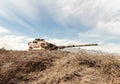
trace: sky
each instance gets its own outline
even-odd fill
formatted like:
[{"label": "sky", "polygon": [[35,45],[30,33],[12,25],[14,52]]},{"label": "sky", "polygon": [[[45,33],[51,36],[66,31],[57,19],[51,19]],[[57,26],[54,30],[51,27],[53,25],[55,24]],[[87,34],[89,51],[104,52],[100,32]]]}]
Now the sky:
[{"label": "sky", "polygon": [[85,47],[85,49],[98,50],[106,52],[115,53],[119,53],[120,55],[120,0],[0,0],[0,48],[4,47],[4,48],[8,49],[17,50],[25,50],[29,49],[27,43],[35,38],[43,38],[47,40],[49,42],[51,42],[57,45],[68,45],[72,44],[93,43],[98,43],[99,47]]}]

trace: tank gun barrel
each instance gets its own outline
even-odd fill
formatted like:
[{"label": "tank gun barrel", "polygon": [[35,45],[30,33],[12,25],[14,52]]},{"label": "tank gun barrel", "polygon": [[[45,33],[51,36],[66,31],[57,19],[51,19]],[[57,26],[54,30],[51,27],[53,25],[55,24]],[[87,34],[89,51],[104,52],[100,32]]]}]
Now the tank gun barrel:
[{"label": "tank gun barrel", "polygon": [[69,48],[76,47],[80,47],[93,46],[98,46],[98,44],[81,44],[79,45],[74,45],[62,46],[58,46],[59,49]]}]

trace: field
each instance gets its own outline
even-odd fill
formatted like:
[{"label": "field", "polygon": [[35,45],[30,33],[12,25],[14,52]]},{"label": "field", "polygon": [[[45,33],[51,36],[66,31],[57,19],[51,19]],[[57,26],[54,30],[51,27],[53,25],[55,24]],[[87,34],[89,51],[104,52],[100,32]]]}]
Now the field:
[{"label": "field", "polygon": [[0,84],[120,84],[120,57],[107,53],[98,52],[94,53],[91,53],[84,50],[80,50],[79,52],[57,51],[16,51],[0,49]]}]

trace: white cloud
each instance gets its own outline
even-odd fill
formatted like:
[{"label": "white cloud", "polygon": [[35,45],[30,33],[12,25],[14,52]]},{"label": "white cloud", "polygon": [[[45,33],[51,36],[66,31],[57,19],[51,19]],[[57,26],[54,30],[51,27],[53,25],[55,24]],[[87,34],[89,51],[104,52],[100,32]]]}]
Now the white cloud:
[{"label": "white cloud", "polygon": [[[94,22],[93,20],[97,19],[95,20],[97,20],[101,17],[102,18],[105,12],[103,12],[107,10],[104,10],[104,8],[107,9],[110,7],[108,6],[112,4],[112,0],[111,1],[109,0],[88,0],[90,1],[86,0],[63,0],[65,1],[57,0],[58,1],[50,0],[45,0],[43,1],[45,5],[45,7],[52,13],[50,14],[54,14],[59,19],[61,18],[62,20],[71,19],[75,19],[73,18],[79,19],[83,21],[87,21],[87,20],[91,21],[92,18],[92,22]],[[113,5],[115,7],[111,8],[109,9],[116,9],[118,8],[113,8],[119,6],[119,4]],[[118,0],[116,1],[119,1],[115,3],[117,3],[120,1]],[[111,12],[110,10],[109,14]],[[102,14],[102,17],[101,16]]]},{"label": "white cloud", "polygon": [[[94,31],[95,30],[100,30],[98,31],[97,32],[101,33],[101,31],[108,32],[106,33],[119,34],[120,36],[119,32],[120,28],[119,30],[120,24],[120,7],[119,3],[120,5],[120,0],[89,0],[90,1],[86,0],[65,0],[63,1],[59,0],[55,1],[51,0],[46,0],[44,1],[45,5],[45,8],[48,9],[49,12],[53,17],[56,20],[64,24],[72,24],[76,23],[80,24],[81,23],[86,26],[91,27],[93,27],[92,29],[92,31],[94,27]],[[116,31],[117,30],[119,31]]]},{"label": "white cloud", "polygon": [[11,4],[12,2],[13,7],[17,7],[16,8],[19,12],[20,13],[30,18],[34,18],[32,19],[36,18],[36,14],[37,16],[38,11],[35,5],[33,5],[35,4],[31,2],[34,0],[29,1],[31,0],[21,0],[17,1],[15,0],[10,0]]},{"label": "white cloud", "polygon": [[120,26],[120,21],[114,21],[116,22],[112,21],[108,21],[110,22],[99,22],[96,27],[96,29],[97,27],[100,32],[108,33],[116,35],[119,35],[120,37],[120,28],[119,30]]},{"label": "white cloud", "polygon": [[5,28],[1,26],[0,27],[0,34],[3,34],[6,33],[4,34],[8,33],[7,34],[11,32],[10,30]]},{"label": "white cloud", "polygon": [[30,1],[29,3],[29,0],[18,0],[20,1],[12,0],[0,0],[0,17],[1,17],[8,20],[9,21],[14,22],[23,26],[28,29],[33,33],[35,31],[33,27],[25,21],[22,19],[21,18],[21,17],[28,18],[34,20],[36,17],[38,13],[37,14],[38,11],[36,7],[37,6],[33,6],[35,5]]},{"label": "white cloud", "polygon": [[[33,19],[36,18],[37,13],[38,15],[38,10],[36,6],[35,7],[34,3],[31,2],[34,0],[18,0],[20,1],[12,0],[0,0],[0,14],[6,17],[6,16],[9,17],[11,16],[11,13],[10,13],[11,11],[15,13],[18,12],[20,12],[18,13],[22,15]],[[13,10],[14,8],[14,12]],[[8,14],[9,12],[10,14]],[[14,15],[15,17],[15,14]]]},{"label": "white cloud", "polygon": [[119,26],[120,28],[120,22],[116,22],[110,21],[112,22],[99,22],[94,28],[89,30],[89,31],[77,34],[81,37],[85,37],[85,38],[93,40],[99,42],[99,41],[102,42],[100,41],[106,42],[107,41],[108,42],[112,40],[113,42],[117,40],[118,41],[120,41],[119,37],[120,35],[120,31]]},{"label": "white cloud", "polygon": [[[24,50],[28,49],[28,45],[26,44],[33,38],[31,38],[24,36],[17,35],[13,33],[14,32],[10,30],[1,26],[0,29],[0,48],[4,48],[3,47],[6,49],[19,50]],[[1,36],[1,34],[2,34],[2,35]]]},{"label": "white cloud", "polygon": [[115,34],[119,34],[118,30],[116,33],[116,31],[120,26],[120,4],[120,0],[88,0],[90,1],[86,0],[63,0],[65,1],[59,0],[39,0],[22,0],[18,1],[14,0],[1,0],[0,3],[0,15],[1,15],[7,18],[11,18],[16,21],[22,25],[26,25],[26,29],[27,28],[31,29],[31,31],[34,29],[27,24],[26,24],[19,18],[14,14],[12,10],[9,10],[9,7],[17,12],[19,12],[19,14],[24,16],[26,17],[33,18],[31,19],[37,18],[38,14],[40,17],[40,12],[42,12],[44,10],[49,14],[57,21],[61,23],[66,25],[67,24],[82,24],[89,27],[92,27],[96,30],[100,29],[102,31],[98,31],[100,32],[106,30],[104,31],[109,32]]},{"label": "white cloud", "polygon": [[27,49],[27,45],[26,40],[27,38],[23,36],[9,35],[5,35],[1,37],[0,35],[0,48],[4,47],[6,49],[19,50],[23,50]]}]

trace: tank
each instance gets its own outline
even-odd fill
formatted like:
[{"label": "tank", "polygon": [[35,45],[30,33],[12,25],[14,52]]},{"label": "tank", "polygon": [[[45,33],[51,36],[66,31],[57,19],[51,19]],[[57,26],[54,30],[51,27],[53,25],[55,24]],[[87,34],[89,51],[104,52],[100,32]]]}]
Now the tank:
[{"label": "tank", "polygon": [[87,44],[73,45],[59,46],[56,45],[48,42],[43,39],[36,38],[38,39],[35,39],[32,41],[28,43],[29,47],[29,50],[55,50],[67,48],[78,47],[92,46],[96,46],[99,44]]}]

